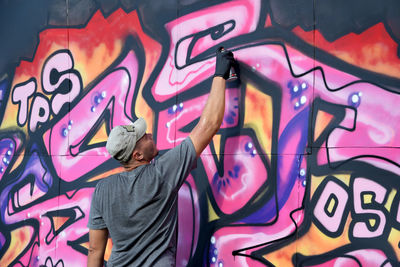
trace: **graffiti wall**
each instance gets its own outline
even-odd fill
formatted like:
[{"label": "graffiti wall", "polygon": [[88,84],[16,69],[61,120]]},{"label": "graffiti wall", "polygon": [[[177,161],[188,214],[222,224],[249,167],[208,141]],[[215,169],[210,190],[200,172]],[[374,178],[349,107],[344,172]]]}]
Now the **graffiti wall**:
[{"label": "graffiti wall", "polygon": [[[98,181],[123,170],[106,152],[105,143],[110,130],[116,125],[132,123],[137,117],[144,117],[162,153],[180,143],[197,123],[208,95],[215,66],[215,52],[219,45],[231,49],[239,63],[239,80],[227,83],[225,116],[221,129],[198,160],[198,166],[189,176],[179,192],[179,226],[177,266],[398,266],[400,257],[400,49],[400,5],[398,1],[311,1],[269,0],[199,1],[195,0],[159,1],[122,0],[118,1],[1,1],[0,90],[0,266],[85,266],[88,252],[88,217],[92,193]],[[111,252],[112,242],[108,240],[105,265]]]}]

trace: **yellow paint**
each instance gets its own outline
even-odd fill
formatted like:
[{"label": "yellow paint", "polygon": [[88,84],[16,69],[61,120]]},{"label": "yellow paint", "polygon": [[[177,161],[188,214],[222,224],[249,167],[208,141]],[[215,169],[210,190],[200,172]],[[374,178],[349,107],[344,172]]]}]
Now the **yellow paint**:
[{"label": "yellow paint", "polygon": [[398,261],[400,258],[400,250],[399,246],[400,234],[400,230],[393,228],[392,228],[389,234],[388,241],[396,254]]},{"label": "yellow paint", "polygon": [[244,128],[252,128],[255,132],[261,146],[266,154],[270,157],[271,152],[272,136],[273,113],[272,106],[272,99],[270,96],[263,93],[256,88],[252,84],[248,84],[246,89],[244,117]]},{"label": "yellow paint", "polygon": [[83,242],[85,243],[81,243],[80,245],[85,248],[88,249],[89,249],[89,242]]},{"label": "yellow paint", "polygon": [[369,219],[369,223],[371,227],[374,227],[376,223],[376,220],[374,219]]},{"label": "yellow paint", "polygon": [[371,204],[372,202],[372,196],[373,198],[372,194],[364,194],[363,197],[363,203],[366,204]]},{"label": "yellow paint", "polygon": [[325,112],[323,111],[318,111],[315,124],[314,135],[314,141],[317,140],[320,135],[326,128],[332,120],[333,119],[333,115]]},{"label": "yellow paint", "polygon": [[104,122],[103,122],[100,128],[95,134],[91,140],[90,140],[88,144],[90,145],[103,142],[106,142],[108,137],[106,129],[106,126]]},{"label": "yellow paint", "polygon": [[336,202],[337,201],[332,198],[330,201],[329,205],[328,206],[327,211],[331,214],[332,214],[334,206],[335,206]]},{"label": "yellow paint", "polygon": [[222,135],[218,134],[213,137],[213,143],[216,155],[219,161],[220,157],[221,151],[220,152],[221,136]]},{"label": "yellow paint", "polygon": [[[27,117],[27,122],[24,127],[19,127],[17,123],[18,117],[18,109],[19,105],[17,104],[13,104],[11,101],[12,95],[10,95],[9,100],[7,103],[4,114],[4,118],[1,124],[0,130],[5,130],[12,128],[10,129],[16,129],[20,130],[24,133],[27,134],[27,127],[29,116],[28,114]],[[32,98],[31,97],[28,101],[28,111],[32,102]]]},{"label": "yellow paint", "polygon": [[219,216],[218,216],[213,208],[209,199],[207,199],[208,204],[209,218],[209,222],[216,220],[220,219],[219,218]]},{"label": "yellow paint", "polygon": [[396,195],[397,191],[396,189],[392,189],[389,195],[385,205],[385,207],[389,212],[391,209],[391,208],[394,198]]},{"label": "yellow paint", "polygon": [[34,231],[32,227],[28,226],[23,226],[23,227],[13,230],[10,234],[10,244],[5,253],[0,259],[0,266],[10,266],[10,263],[21,253],[27,246],[30,242],[32,237],[33,231]]}]

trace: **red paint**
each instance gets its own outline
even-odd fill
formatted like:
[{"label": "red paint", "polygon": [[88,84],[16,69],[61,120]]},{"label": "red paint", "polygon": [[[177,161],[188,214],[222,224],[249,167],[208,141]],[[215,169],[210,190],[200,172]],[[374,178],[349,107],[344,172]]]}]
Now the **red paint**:
[{"label": "red paint", "polygon": [[16,78],[20,75],[24,75],[36,77],[40,74],[41,69],[45,59],[52,53],[52,46],[59,46],[59,49],[68,49],[68,43],[78,45],[81,51],[85,52],[89,59],[96,48],[100,45],[105,45],[108,51],[112,53],[116,41],[121,40],[122,44],[126,37],[130,35],[138,36],[146,50],[159,50],[158,44],[148,37],[143,31],[136,11],[127,14],[121,8],[112,14],[108,18],[104,18],[100,11],[96,12],[85,27],[81,28],[69,28],[47,29],[43,31],[39,34],[39,43],[35,54],[33,58],[32,62],[26,61],[21,61],[19,67],[16,68]]},{"label": "red paint", "polygon": [[[395,68],[391,74],[393,75],[400,72],[400,60],[397,55],[397,44],[387,32],[383,24],[379,23],[359,34],[350,33],[332,42],[327,41],[324,37],[318,30],[306,32],[299,27],[293,28],[294,33],[305,41],[338,57],[348,62],[357,66],[386,74],[387,68],[378,68],[384,66],[392,68]],[[372,47],[376,46],[377,44],[382,50],[376,52],[380,53],[369,53]],[[373,68],[376,64],[380,64],[377,68]]]}]

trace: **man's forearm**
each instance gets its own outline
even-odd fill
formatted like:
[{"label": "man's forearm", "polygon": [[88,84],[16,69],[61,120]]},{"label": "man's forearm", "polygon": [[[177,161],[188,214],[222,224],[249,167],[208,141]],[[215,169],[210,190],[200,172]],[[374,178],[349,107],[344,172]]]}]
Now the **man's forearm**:
[{"label": "man's forearm", "polygon": [[89,242],[88,255],[87,266],[90,267],[99,267],[103,266],[104,260],[104,256],[107,244],[108,236],[108,230],[109,229],[105,228],[103,229],[95,230],[90,228],[89,233]]},{"label": "man's forearm", "polygon": [[200,119],[200,123],[210,130],[209,131],[214,133],[218,131],[223,119],[225,107],[225,93],[226,81],[221,77],[214,77],[212,83],[210,93]]},{"label": "man's forearm", "polygon": [[91,251],[89,250],[87,262],[87,267],[102,267],[104,262],[104,253],[93,251]]},{"label": "man's forearm", "polygon": [[223,119],[225,107],[225,87],[226,81],[221,77],[214,77],[213,80],[209,96],[200,118],[200,120],[196,126],[189,135],[194,145],[196,152],[197,156],[200,156],[201,153],[206,147],[210,142],[212,138],[218,130],[221,125]]}]

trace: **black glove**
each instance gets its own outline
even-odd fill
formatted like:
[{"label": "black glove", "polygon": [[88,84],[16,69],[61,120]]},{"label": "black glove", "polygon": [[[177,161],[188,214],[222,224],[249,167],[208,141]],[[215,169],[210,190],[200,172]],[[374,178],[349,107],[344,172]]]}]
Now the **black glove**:
[{"label": "black glove", "polygon": [[216,64],[214,77],[219,76],[224,78],[225,80],[229,78],[230,71],[231,65],[232,67],[235,61],[232,52],[228,50],[223,49],[223,47],[220,47],[216,52]]}]

